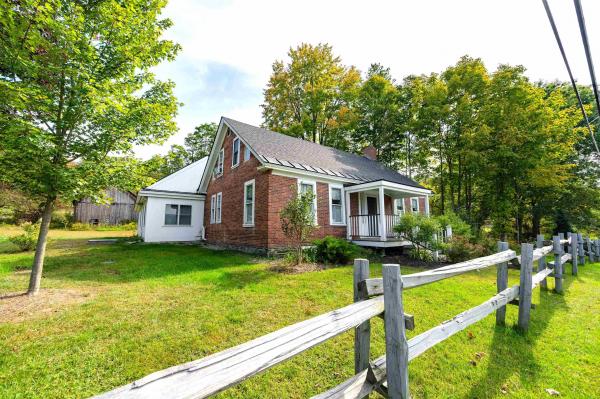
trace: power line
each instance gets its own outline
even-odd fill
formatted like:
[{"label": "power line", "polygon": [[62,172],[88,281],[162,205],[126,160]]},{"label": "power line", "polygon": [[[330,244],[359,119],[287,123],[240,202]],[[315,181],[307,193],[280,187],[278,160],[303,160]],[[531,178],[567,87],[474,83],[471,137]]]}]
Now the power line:
[{"label": "power line", "polygon": [[577,15],[584,48],[590,74],[598,112],[600,112],[600,101],[593,63],[590,49],[589,44],[586,26],[584,18],[583,11],[580,0],[574,0],[574,3]]},{"label": "power line", "polygon": [[[584,107],[583,102],[574,78],[559,34],[551,11],[549,6],[547,0],[542,0],[545,9],[554,34],[556,40],[559,48],[569,76],[571,83],[576,95],[579,105],[580,109],[582,113],[597,153],[600,155],[600,149],[599,149],[586,112]],[[595,84],[593,89],[596,89]]]}]

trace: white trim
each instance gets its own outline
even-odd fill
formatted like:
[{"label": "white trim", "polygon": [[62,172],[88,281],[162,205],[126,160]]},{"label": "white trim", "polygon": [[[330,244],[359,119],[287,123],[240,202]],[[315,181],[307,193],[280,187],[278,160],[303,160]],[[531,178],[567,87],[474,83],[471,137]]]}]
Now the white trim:
[{"label": "white trim", "polygon": [[[241,142],[240,138],[237,136],[233,139],[232,144],[232,168],[236,167],[240,164],[241,160]],[[235,147],[236,141],[238,146],[237,155],[237,162],[235,162],[235,157],[234,159],[235,151]]]},{"label": "white trim", "polygon": [[371,182],[353,185],[353,186],[346,187],[346,191],[351,192],[358,192],[378,188],[382,186],[385,188],[411,194],[424,195],[428,195],[432,193],[431,190],[391,182],[383,180]]},{"label": "white trim", "polygon": [[204,199],[206,194],[184,193],[165,191],[153,191],[141,190],[138,194],[138,203],[142,197],[152,197],[163,198],[184,199]]},{"label": "white trim", "polygon": [[[410,200],[410,205],[411,213],[419,213],[420,211],[419,197],[411,197]],[[417,207],[416,212],[413,208],[413,200],[416,200]]]},{"label": "white trim", "polygon": [[220,192],[216,194],[215,218],[215,223],[220,224],[222,220],[222,208],[223,204],[222,197],[222,192]]},{"label": "white trim", "polygon": [[210,224],[214,224],[215,223],[216,205],[216,196],[214,193],[211,197],[210,206],[210,218],[209,222]]},{"label": "white trim", "polygon": [[[255,179],[250,180],[244,183],[243,202],[243,220],[242,227],[255,227],[255,212],[256,194],[256,190]],[[246,198],[246,191],[248,186],[252,186],[252,223],[247,223]]]},{"label": "white trim", "polygon": [[410,246],[413,244],[408,241],[400,240],[381,241],[375,240],[362,240],[358,239],[356,240],[350,240],[351,242],[360,246],[369,247],[385,248]]},{"label": "white trim", "polygon": [[[330,183],[328,193],[329,191],[329,196],[328,200],[329,204],[329,214],[330,218],[329,223],[334,226],[346,226],[346,216],[345,218],[346,211],[344,186],[340,184]],[[341,202],[340,207],[341,205],[341,222],[335,222],[333,219],[333,215],[332,208],[333,210],[332,197],[332,189],[339,189],[340,191]]]},{"label": "white trim", "polygon": [[297,191],[299,195],[301,192],[301,185],[303,184],[308,185],[312,185],[313,187],[313,192],[314,196],[313,200],[314,214],[314,225],[318,225],[318,212],[317,189],[317,181],[313,180],[298,178],[297,183]]}]

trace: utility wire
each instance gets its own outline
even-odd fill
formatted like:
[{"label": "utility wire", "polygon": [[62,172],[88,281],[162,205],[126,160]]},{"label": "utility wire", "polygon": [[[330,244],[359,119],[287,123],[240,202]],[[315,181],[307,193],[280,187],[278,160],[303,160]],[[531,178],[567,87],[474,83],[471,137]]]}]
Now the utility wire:
[{"label": "utility wire", "polygon": [[[582,113],[596,151],[600,156],[600,150],[596,142],[595,137],[590,124],[587,113],[585,110],[582,99],[577,86],[574,78],[559,34],[551,11],[549,6],[547,0],[542,0],[545,9],[554,34],[556,40],[559,48],[569,76],[571,83],[576,95],[579,105],[580,109]],[[579,0],[573,0],[577,2]],[[596,87],[594,84],[594,90]]]},{"label": "utility wire", "polygon": [[598,112],[600,112],[600,100],[598,92],[598,87],[596,81],[595,73],[588,38],[586,26],[583,11],[580,0],[574,0],[574,3],[578,19],[579,26],[581,34],[589,70],[590,74]]}]

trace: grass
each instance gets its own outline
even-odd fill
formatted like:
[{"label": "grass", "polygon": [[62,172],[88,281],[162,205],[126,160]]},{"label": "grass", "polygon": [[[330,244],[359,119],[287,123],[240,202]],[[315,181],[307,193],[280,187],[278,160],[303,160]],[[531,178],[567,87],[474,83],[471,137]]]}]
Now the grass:
[{"label": "grass", "polygon": [[[121,235],[125,232],[73,232],[53,231],[42,286],[48,291],[74,290],[85,296],[83,301],[62,304],[51,311],[0,324],[0,398],[77,398],[90,396],[126,383],[159,369],[208,355],[288,325],[345,305],[352,301],[352,268],[348,266],[296,275],[283,275],[269,271],[263,259],[233,252],[221,252],[185,245],[115,245],[91,246],[85,243],[86,238]],[[506,328],[495,327],[492,315],[428,351],[410,363],[410,385],[413,398],[536,398],[549,396],[544,389],[553,388],[568,398],[600,397],[600,264],[580,266],[579,277],[567,276],[564,295],[535,289],[530,332],[524,335],[515,330],[517,307],[509,305]],[[353,374],[353,333],[349,332],[218,395],[223,398],[308,397],[334,386]],[[490,270],[465,275],[408,291],[405,295],[405,310],[415,315],[417,330],[409,333],[411,337],[489,298],[495,291],[495,270]],[[33,253],[9,253],[5,242],[0,244],[0,295],[25,289],[28,275],[21,270],[31,263]],[[373,321],[372,357],[384,353],[383,325],[379,318]],[[517,283],[519,275],[511,270],[511,284]],[[372,274],[380,276],[380,265],[374,265]],[[419,270],[403,267],[403,274]],[[0,236],[8,235],[2,228]]]}]

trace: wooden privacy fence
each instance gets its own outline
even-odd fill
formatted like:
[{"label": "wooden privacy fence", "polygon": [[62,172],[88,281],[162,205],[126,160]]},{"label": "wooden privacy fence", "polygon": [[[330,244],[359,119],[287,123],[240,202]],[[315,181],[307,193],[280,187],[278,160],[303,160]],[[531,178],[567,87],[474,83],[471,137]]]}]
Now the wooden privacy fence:
[{"label": "wooden privacy fence", "polygon": [[[399,265],[383,265],[383,278],[369,278],[369,261],[364,259],[354,260],[354,303],[347,306],[295,324],[210,356],[153,373],[134,382],[95,397],[99,399],[205,398],[217,393],[351,329],[355,329],[355,375],[341,384],[312,398],[362,398],[374,391],[392,399],[409,397],[408,362],[432,347],[495,311],[497,325],[504,325],[507,304],[519,305],[518,326],[523,330],[527,330],[530,318],[532,290],[539,285],[545,286],[546,277],[555,278],[555,291],[562,292],[562,281],[565,276],[564,264],[571,261],[573,275],[577,274],[579,264],[584,264],[586,254],[592,262],[600,258],[600,240],[584,240],[578,234],[569,234],[566,240],[563,235],[555,236],[550,245],[544,246],[544,236],[538,236],[535,250],[533,244],[522,244],[519,257],[505,242],[498,242],[498,252],[492,255],[435,269],[402,276]],[[406,339],[406,329],[414,329],[414,318],[403,311],[403,292],[409,289],[491,266],[497,266],[497,294],[486,301],[410,339]],[[386,355],[370,361],[370,319],[377,316],[384,317]],[[508,263],[520,268],[520,284],[508,288]],[[553,252],[555,260],[546,262],[546,257]],[[534,275],[533,266],[537,260],[538,266]]]}]

